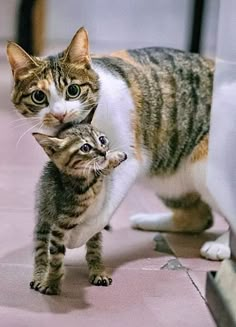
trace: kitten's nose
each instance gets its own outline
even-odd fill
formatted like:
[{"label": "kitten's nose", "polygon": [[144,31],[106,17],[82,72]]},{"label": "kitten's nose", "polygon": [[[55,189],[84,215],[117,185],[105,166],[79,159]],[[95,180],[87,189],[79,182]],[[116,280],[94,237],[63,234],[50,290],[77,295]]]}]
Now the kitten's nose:
[{"label": "kitten's nose", "polygon": [[105,151],[99,150],[97,151],[98,155],[102,156],[106,159],[107,152]]},{"label": "kitten's nose", "polygon": [[53,116],[58,120],[61,122],[63,122],[64,119],[66,115],[66,113],[53,113]]}]

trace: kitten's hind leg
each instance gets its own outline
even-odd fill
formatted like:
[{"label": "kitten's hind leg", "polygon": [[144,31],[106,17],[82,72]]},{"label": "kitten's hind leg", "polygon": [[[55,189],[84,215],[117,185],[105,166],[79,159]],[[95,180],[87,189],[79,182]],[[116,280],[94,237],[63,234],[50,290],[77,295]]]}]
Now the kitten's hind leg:
[{"label": "kitten's hind leg", "polygon": [[133,216],[130,218],[132,226],[139,229],[156,231],[167,232],[182,232],[195,233],[200,232],[212,226],[213,219],[212,215],[211,210],[208,205],[201,200],[198,195],[194,194],[188,194],[183,197],[179,199],[165,199],[164,201],[167,206],[173,211],[169,213],[153,214],[140,214]]},{"label": "kitten's hind leg", "polygon": [[42,226],[37,226],[35,233],[34,257],[34,269],[32,281],[30,283],[30,287],[33,289],[38,290],[38,285],[41,283],[45,276],[47,272],[48,267],[49,245],[49,241],[50,229],[48,225],[40,225]]},{"label": "kitten's hind leg", "polygon": [[101,232],[96,234],[86,243],[87,250],[86,257],[89,269],[89,280],[91,284],[98,286],[108,286],[112,283],[112,279],[110,275],[106,273],[104,265],[102,259],[102,247],[101,243],[102,239],[102,235]]}]

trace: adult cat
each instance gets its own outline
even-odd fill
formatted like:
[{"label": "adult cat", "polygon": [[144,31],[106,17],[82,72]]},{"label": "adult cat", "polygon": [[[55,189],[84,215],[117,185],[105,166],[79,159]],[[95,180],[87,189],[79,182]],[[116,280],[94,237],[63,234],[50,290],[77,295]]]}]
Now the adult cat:
[{"label": "adult cat", "polygon": [[[87,31],[82,27],[74,36],[68,48],[60,54],[43,58],[29,56],[23,49],[13,42],[8,43],[7,51],[15,82],[12,95],[12,101],[19,112],[26,117],[38,117],[38,125],[46,127],[54,133],[61,124],[76,119],[88,123],[93,119],[93,125],[106,133],[112,145],[128,154],[128,160],[113,172],[113,184],[106,200],[106,205],[95,218],[92,226],[80,226],[78,242],[75,242],[74,247],[85,244],[91,236],[100,231],[107,225],[112,215],[136,180],[145,176],[156,188],[157,194],[173,212],[166,214],[157,214],[151,215],[143,214],[133,217],[133,225],[139,228],[170,232],[201,232],[212,225],[211,209],[219,211],[206,186],[206,172],[208,153],[208,140],[214,66],[213,62],[198,55],[167,48],[149,48],[116,52],[105,56],[90,56]],[[216,260],[229,257],[230,251],[227,242],[216,241],[205,244],[202,249],[202,253],[205,257]]]}]

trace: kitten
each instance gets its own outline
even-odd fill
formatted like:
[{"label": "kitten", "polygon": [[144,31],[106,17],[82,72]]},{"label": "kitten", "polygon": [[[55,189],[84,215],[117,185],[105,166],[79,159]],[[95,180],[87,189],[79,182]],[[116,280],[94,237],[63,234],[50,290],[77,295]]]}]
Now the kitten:
[{"label": "kitten", "polygon": [[[133,227],[169,232],[201,232],[213,224],[211,209],[221,212],[208,191],[206,177],[208,157],[208,142],[214,68],[214,62],[198,55],[167,48],[148,48],[115,52],[109,55],[100,56],[90,55],[87,31],[82,27],[75,35],[67,49],[58,55],[41,58],[30,56],[15,43],[9,43],[7,51],[15,82],[11,99],[19,112],[26,117],[38,117],[38,121],[55,133],[58,127],[74,119],[89,123],[93,119],[93,125],[105,132],[111,142],[119,148],[123,148],[128,155],[128,159],[119,169],[114,171],[110,192],[106,196],[106,205],[91,229],[84,224],[78,231],[79,236],[72,246],[76,247],[86,243],[88,239],[107,224],[134,182],[144,177],[154,186],[157,193],[171,211],[166,214],[141,214],[132,218]],[[230,250],[228,243],[222,244],[221,239],[202,248],[202,255],[213,260],[229,258]]]},{"label": "kitten", "polygon": [[[93,218],[98,216],[104,205],[105,195],[109,181],[109,174],[123,161],[127,158],[125,153],[118,151],[109,151],[109,142],[105,135],[89,125],[74,123],[67,123],[55,137],[37,133],[33,134],[36,140],[43,148],[51,160],[44,169],[38,185],[36,206],[37,214],[37,221],[35,229],[35,252],[33,281],[29,284],[32,288],[44,294],[59,294],[61,287],[61,282],[64,274],[63,269],[63,261],[66,249],[69,245],[75,228],[80,228],[80,225],[93,223]],[[106,286],[110,285],[112,281],[111,277],[105,272],[101,252],[101,230],[88,240],[86,244],[87,248],[86,258],[89,269],[89,279],[92,284]]]}]

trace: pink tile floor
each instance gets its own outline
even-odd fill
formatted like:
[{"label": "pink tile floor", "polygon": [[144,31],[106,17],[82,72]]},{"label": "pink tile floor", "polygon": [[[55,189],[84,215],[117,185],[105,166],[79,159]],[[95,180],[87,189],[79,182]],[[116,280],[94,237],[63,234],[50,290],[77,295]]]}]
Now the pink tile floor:
[{"label": "pink tile floor", "polygon": [[[210,327],[215,325],[206,305],[205,298],[205,279],[207,271],[218,269],[220,263],[210,262],[199,257],[199,249],[203,242],[212,238],[226,229],[228,225],[218,216],[214,228],[199,236],[181,235],[158,235],[164,246],[163,253],[154,249],[159,246],[153,241],[157,233],[137,231],[130,229],[128,217],[133,213],[141,211],[153,212],[165,210],[152,191],[141,185],[135,185],[112,220],[113,232],[104,232],[104,255],[106,266],[113,272],[113,285],[107,288],[91,286],[87,280],[87,270],[84,257],[84,249],[70,250],[66,256],[66,276],[61,296],[48,297],[30,290],[28,286],[32,271],[32,232],[34,221],[33,205],[35,184],[46,158],[29,133],[15,146],[21,134],[26,130],[26,126],[18,127],[22,121],[14,122],[18,117],[14,112],[9,99],[11,82],[10,72],[5,60],[0,59],[0,97],[1,101],[0,116],[0,211],[1,217],[0,240],[0,327],[33,327],[49,325],[56,326],[94,326],[101,327],[142,326],[177,327]],[[179,260],[179,269],[175,270],[171,269],[173,260]]]}]

